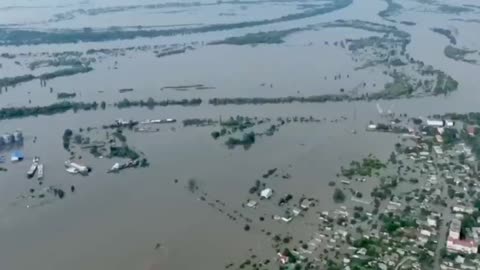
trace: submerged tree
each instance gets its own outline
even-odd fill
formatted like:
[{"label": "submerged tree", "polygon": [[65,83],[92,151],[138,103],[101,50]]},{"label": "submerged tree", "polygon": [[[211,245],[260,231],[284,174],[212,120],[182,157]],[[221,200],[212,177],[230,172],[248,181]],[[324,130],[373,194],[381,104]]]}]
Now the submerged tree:
[{"label": "submerged tree", "polygon": [[187,187],[189,191],[193,193],[197,190],[198,190],[198,185],[196,180],[192,178],[188,180],[188,185]]},{"label": "submerged tree", "polygon": [[337,188],[336,188],[333,195],[333,199],[335,203],[343,203],[345,201],[346,197],[344,193],[341,189]]}]

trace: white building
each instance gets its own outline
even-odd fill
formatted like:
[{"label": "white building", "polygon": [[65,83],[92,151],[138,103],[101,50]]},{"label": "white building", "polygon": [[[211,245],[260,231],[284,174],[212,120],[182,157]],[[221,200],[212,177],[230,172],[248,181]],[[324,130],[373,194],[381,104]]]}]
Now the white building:
[{"label": "white building", "polygon": [[431,232],[427,230],[420,230],[420,233],[422,236],[429,237],[431,236]]},{"label": "white building", "polygon": [[448,251],[453,253],[472,254],[476,254],[478,251],[478,244],[476,241],[469,239],[460,239],[461,221],[457,219],[453,219],[451,223],[446,246]]},{"label": "white building", "polygon": [[267,188],[263,190],[262,190],[260,194],[261,197],[267,199],[269,199],[273,194],[273,190],[271,188]]},{"label": "white building", "polygon": [[437,226],[437,221],[435,219],[431,218],[427,218],[427,224],[429,227],[433,227],[436,228]]},{"label": "white building", "polygon": [[436,145],[432,147],[434,148],[433,149],[436,155],[440,156],[443,155],[443,151],[441,147],[437,145]]},{"label": "white building", "polygon": [[439,127],[443,127],[444,125],[444,121],[442,120],[432,120],[428,119],[427,118],[426,123],[428,126]]},{"label": "white building", "polygon": [[296,216],[300,215],[301,211],[301,209],[297,208],[293,208],[292,211],[293,215]]},{"label": "white building", "polygon": [[472,214],[475,210],[474,209],[470,207],[460,206],[453,206],[452,209],[453,212],[456,213]]},{"label": "white building", "polygon": [[9,144],[13,143],[14,141],[14,136],[11,134],[7,133],[2,135],[3,141],[4,143],[8,145]]},{"label": "white building", "polygon": [[445,126],[449,127],[453,127],[455,124],[455,122],[451,120],[444,120]]},{"label": "white building", "polygon": [[453,239],[449,238],[447,241],[447,249],[449,252],[456,253],[470,254],[474,254],[478,253],[478,246],[476,242],[472,240],[467,240]]}]

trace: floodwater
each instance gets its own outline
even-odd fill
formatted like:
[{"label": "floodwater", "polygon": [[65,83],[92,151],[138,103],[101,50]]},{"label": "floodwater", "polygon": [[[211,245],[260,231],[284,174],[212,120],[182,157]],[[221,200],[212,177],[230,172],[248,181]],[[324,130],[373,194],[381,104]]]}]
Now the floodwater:
[{"label": "floodwater", "polygon": [[[241,205],[249,196],[248,189],[267,169],[278,168],[293,175],[290,179],[269,179],[264,181],[279,194],[292,193],[297,200],[302,194],[319,199],[319,208],[327,210],[334,208],[328,182],[334,179],[341,166],[372,153],[383,159],[387,158],[397,138],[393,135],[368,133],[363,130],[368,121],[379,119],[374,102],[225,106],[216,107],[205,104],[195,107],[132,108],[121,110],[110,108],[104,111],[70,113],[1,121],[0,133],[21,129],[27,137],[23,148],[28,160],[15,164],[5,164],[9,171],[0,174],[0,269],[22,270],[81,269],[123,270],[140,269],[222,269],[230,262],[240,263],[252,253],[271,259],[275,254],[270,245],[270,237],[261,232],[261,227],[273,232],[290,233],[297,239],[308,239],[313,230],[304,224],[316,221],[316,213],[308,212],[305,218],[289,224],[279,224],[267,218],[265,222],[258,222],[259,215],[267,217],[281,213],[274,201],[262,202],[257,210],[243,209]],[[251,46],[200,46],[184,54],[157,59],[152,52],[130,52],[124,57],[106,57],[96,64],[93,72],[49,81],[47,88],[41,88],[38,81],[22,84],[0,94],[0,106],[37,105],[49,104],[56,101],[56,92],[78,92],[77,101],[106,101],[110,103],[126,98],[133,99],[174,99],[199,97],[205,100],[214,97],[266,97],[336,93],[342,88],[349,89],[364,81],[381,85],[390,80],[376,68],[354,71],[355,64],[346,50],[323,43],[378,34],[352,29],[322,29],[302,32],[289,36],[284,44]],[[92,166],[95,171],[87,177],[67,175],[62,164],[69,155],[62,147],[62,135],[65,128],[94,127],[110,123],[119,118],[137,120],[173,117],[179,120],[190,118],[224,118],[237,115],[265,117],[310,116],[332,120],[345,116],[349,119],[334,123],[329,122],[285,125],[273,137],[262,137],[249,150],[225,148],[221,140],[215,141],[209,136],[215,127],[183,127],[179,124],[162,127],[159,133],[126,133],[130,145],[145,153],[151,164],[149,168],[123,171],[119,174],[105,174],[115,160],[92,158],[87,152],[83,153],[83,162]],[[399,17],[419,23],[414,26],[396,26],[413,36],[407,50],[410,55],[450,74],[460,82],[460,89],[449,96],[394,100],[380,103],[383,107],[412,116],[425,116],[436,113],[477,111],[480,93],[474,76],[480,72],[480,67],[444,58],[443,51],[449,40],[428,30],[441,24],[460,28],[459,42],[465,41],[470,48],[479,48],[480,36],[476,35],[475,25],[449,20],[457,15],[422,13],[412,10]],[[173,37],[92,43],[7,47],[1,50],[7,52],[85,50],[92,48],[106,48],[208,41],[260,31],[278,30],[342,19],[357,19],[389,24],[377,15],[387,4],[378,0],[357,1],[347,8],[323,15],[300,20],[238,30]],[[24,178],[30,159],[39,154],[46,167],[45,185],[77,186],[74,195],[68,191],[64,200],[53,200],[41,206],[34,200],[17,199],[19,195],[27,195],[30,188],[41,189],[34,181]],[[191,194],[185,187],[190,178],[196,179],[201,189],[209,194],[209,198],[223,200],[228,211],[238,210],[255,219],[250,232],[243,231],[244,222],[232,221]],[[93,1],[36,1],[35,5],[64,5],[53,13],[93,6]],[[216,89],[187,91],[159,90],[165,85],[205,84]],[[20,74],[25,70],[2,58],[1,77]],[[31,5],[30,1],[6,3],[1,6],[18,5]],[[133,92],[118,94],[119,88],[135,88]],[[351,75],[339,81],[333,80],[336,74]],[[114,5],[139,4],[125,1],[113,1]],[[112,1],[95,2],[99,6],[109,6]],[[17,11],[10,8],[9,15],[14,18]],[[51,14],[43,14],[39,20],[48,19]],[[158,3],[154,1],[138,1],[142,4]],[[297,10],[293,4],[286,14]],[[354,128],[360,131],[355,136],[350,132]],[[283,7],[274,14],[282,16]],[[357,122],[351,120],[355,109]],[[156,243],[161,243],[161,248],[154,250]],[[49,94],[49,87],[53,87],[55,93]],[[118,69],[112,68],[118,60]],[[33,144],[33,135],[39,139]]]}]

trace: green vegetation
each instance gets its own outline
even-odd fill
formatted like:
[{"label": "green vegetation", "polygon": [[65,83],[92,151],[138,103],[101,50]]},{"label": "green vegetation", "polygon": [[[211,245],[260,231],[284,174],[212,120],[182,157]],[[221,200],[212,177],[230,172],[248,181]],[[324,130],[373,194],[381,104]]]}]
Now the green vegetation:
[{"label": "green vegetation", "polygon": [[70,129],[66,129],[62,137],[63,142],[63,146],[65,150],[69,150],[70,149],[70,145],[71,139],[73,135],[73,131]]},{"label": "green vegetation", "polygon": [[220,132],[217,131],[213,131],[211,134],[212,138],[216,139],[220,137]]},{"label": "green vegetation", "polygon": [[434,32],[442,35],[449,39],[450,43],[454,45],[457,43],[456,40],[456,39],[451,31],[447,29],[439,28],[432,28],[431,30]]},{"label": "green vegetation", "polygon": [[[347,27],[385,34],[382,36],[374,36],[357,39],[347,39],[346,42],[349,50],[354,53],[352,57],[356,62],[358,58],[367,59],[355,70],[381,65],[385,66],[389,71],[384,71],[384,74],[392,77],[394,81],[386,84],[384,90],[366,95],[361,98],[366,100],[387,99],[414,96],[447,94],[454,90],[458,89],[458,83],[450,76],[441,71],[412,58],[406,51],[406,47],[410,42],[411,37],[409,33],[402,31],[393,26],[384,25],[380,24],[357,20],[339,20],[332,22],[323,24],[323,27]],[[449,31],[444,29],[435,28],[431,30],[453,37]],[[410,72],[413,68],[415,72]]]},{"label": "green vegetation", "polygon": [[329,22],[322,25],[322,26],[327,28],[338,27],[343,27],[359,29],[372,32],[387,34],[392,34],[396,38],[407,41],[408,44],[410,38],[410,34],[406,32],[400,30],[394,26],[392,26],[365,21],[359,20],[345,20],[341,19],[333,22]]},{"label": "green vegetation", "polygon": [[373,189],[370,195],[375,198],[376,198],[380,200],[384,200],[388,198],[393,194],[392,190],[396,188],[398,184],[398,180],[396,178],[387,180],[388,179],[381,178],[381,184]]},{"label": "green vegetation", "polygon": [[140,162],[140,167],[145,168],[150,166],[150,164],[146,158],[142,158]]},{"label": "green vegetation", "polygon": [[370,98],[376,99],[377,96],[381,96],[383,98],[388,99],[399,98],[399,97],[412,95],[414,92],[414,87],[410,83],[407,76],[405,74],[397,73],[393,73],[392,76],[394,81],[386,84],[384,90],[380,92],[372,94]]},{"label": "green vegetation", "polygon": [[434,88],[434,94],[436,95],[443,94],[447,94],[454,91],[459,88],[458,87],[458,82],[450,76],[445,74],[444,72],[438,71],[437,72],[437,79],[436,84]]},{"label": "green vegetation", "polygon": [[89,153],[95,157],[99,157],[103,155],[102,154],[99,150],[99,147],[95,145],[91,147],[89,152],[91,152]]},{"label": "green vegetation", "polygon": [[176,105],[187,106],[194,106],[202,104],[202,100],[198,98],[177,100],[165,100],[157,101],[152,98],[148,98],[146,101],[142,100],[134,100],[132,101],[125,98],[121,101],[117,103],[115,103],[115,106],[121,109],[123,108],[136,107],[146,107],[152,109],[157,106],[163,106],[161,107],[168,106]]},{"label": "green vegetation", "polygon": [[445,129],[443,134],[442,135],[444,145],[449,146],[451,146],[458,142],[460,138],[457,130],[455,129]]},{"label": "green vegetation", "polygon": [[131,39],[143,37],[148,38],[163,36],[169,36],[187,34],[203,33],[215,31],[220,31],[252,27],[303,19],[328,13],[349,6],[353,0],[336,0],[322,6],[306,10],[301,12],[270,19],[222,24],[217,24],[205,25],[197,27],[182,27],[167,29],[144,29],[132,30],[124,29],[120,32],[118,28],[103,30],[94,30],[90,28],[86,28],[82,31],[73,30],[55,31],[49,31],[27,30],[7,28],[0,28],[0,36],[1,38],[0,45],[25,45],[70,43],[85,42],[101,42],[114,40]]},{"label": "green vegetation", "polygon": [[248,149],[251,145],[255,143],[255,133],[251,132],[247,133],[245,133],[241,139],[230,137],[225,143],[229,148],[233,148],[238,145],[244,146],[245,149]]},{"label": "green vegetation", "polygon": [[327,94],[326,95],[303,97],[296,97],[292,96],[288,97],[264,98],[260,97],[246,98],[213,98],[209,100],[209,104],[217,106],[218,105],[226,105],[233,104],[237,105],[254,104],[252,105],[261,104],[278,104],[299,102],[302,103],[322,103],[331,101],[336,102],[350,99],[348,95],[337,95]]},{"label": "green vegetation", "polygon": [[[86,66],[74,66],[74,67],[62,69],[52,72],[43,74],[37,77],[41,80],[47,80],[63,76],[69,76],[77,74],[82,73],[90,72],[93,68]],[[38,78],[31,74],[26,74],[28,75],[24,75],[12,77],[7,77],[0,79],[0,88],[3,87],[14,86],[20,83],[28,82]]]},{"label": "green vegetation", "polygon": [[7,77],[0,79],[0,88],[3,87],[14,86],[20,83],[27,82],[35,79],[35,76],[34,76],[30,74],[26,74],[28,75],[24,75],[12,77]]},{"label": "green vegetation", "polygon": [[34,61],[29,64],[29,69],[34,70],[40,67],[51,66],[55,67],[62,66],[81,66],[83,65],[82,61],[77,58],[75,58],[59,57],[58,59],[54,59],[38,60]]},{"label": "green vegetation", "polygon": [[386,9],[379,12],[378,15],[384,19],[389,21],[393,21],[389,19],[387,18],[398,14],[399,14],[400,10],[404,9],[403,8],[403,6],[397,3],[393,2],[393,0],[384,0],[386,1],[388,5]]},{"label": "green vegetation", "polygon": [[417,24],[415,22],[405,21],[401,21],[400,23],[404,25],[411,26],[413,26]]},{"label": "green vegetation", "polygon": [[362,162],[354,161],[353,160],[350,164],[350,168],[345,168],[341,167],[341,171],[342,175],[348,178],[351,178],[357,175],[360,176],[371,176],[377,171],[386,167],[387,166],[378,159],[370,155],[369,157],[363,159]]},{"label": "green vegetation", "polygon": [[474,10],[470,8],[462,6],[455,6],[444,4],[443,4],[438,7],[438,11],[442,13],[453,14],[459,15],[460,14],[466,12],[473,12]]},{"label": "green vegetation", "polygon": [[45,106],[25,107],[20,107],[0,108],[0,120],[28,117],[32,116],[45,115],[51,115],[66,112],[70,110],[76,111],[81,110],[96,110],[98,106],[97,102],[86,103],[82,102],[69,102],[66,101],[57,103]]},{"label": "green vegetation", "polygon": [[333,195],[333,199],[335,203],[344,203],[346,198],[346,196],[343,191],[339,188],[335,188]]},{"label": "green vegetation", "polygon": [[192,178],[191,177],[188,181],[187,185],[187,189],[191,192],[193,193],[199,189],[198,183],[197,183],[196,179]]},{"label": "green vegetation", "polygon": [[363,38],[352,40],[347,40],[348,44],[348,49],[351,51],[356,51],[364,49],[370,47],[378,45],[382,40],[382,37],[372,36],[370,37]]},{"label": "green vegetation", "polygon": [[361,249],[359,248],[364,248],[368,251],[365,253],[369,256],[375,257],[378,256],[379,252],[382,250],[383,244],[379,239],[372,238],[366,239],[368,238],[362,238],[357,240],[356,240],[351,244],[355,247]]},{"label": "green vegetation", "polygon": [[[182,54],[186,52],[187,50],[187,48],[182,48],[178,49],[172,49],[160,52],[156,54],[156,57],[160,58],[163,57],[179,54]],[[194,49],[192,48],[188,47],[191,49]]]},{"label": "green vegetation", "polygon": [[243,45],[266,44],[279,44],[284,42],[284,38],[289,35],[293,33],[301,31],[306,30],[306,28],[293,28],[295,29],[283,30],[278,30],[274,31],[253,33],[249,33],[243,36],[235,37],[230,37],[220,41],[215,41],[208,44],[212,45],[224,44],[235,45]]},{"label": "green vegetation", "polygon": [[122,134],[124,133],[122,131],[121,129],[117,129],[116,131],[111,134],[120,141],[120,142],[125,143],[127,140],[126,136]]},{"label": "green vegetation", "polygon": [[56,77],[69,76],[75,75],[81,73],[85,73],[89,72],[93,70],[93,68],[86,66],[76,66],[74,67],[73,67],[57,70],[53,72],[48,73],[44,73],[38,77],[42,80],[48,80],[56,78]]},{"label": "green vegetation", "polygon": [[189,119],[182,120],[183,126],[209,126],[218,123],[218,121],[211,119],[206,119],[193,118]]},{"label": "green vegetation", "polygon": [[72,98],[76,97],[76,93],[58,92],[60,93],[57,93],[57,99],[65,99]]},{"label": "green vegetation", "polygon": [[476,64],[477,62],[476,60],[472,59],[468,59],[464,58],[469,54],[472,54],[477,52],[476,50],[460,49],[449,45],[445,47],[444,52],[444,53],[447,57],[457,61],[461,61],[472,64]]},{"label": "green vegetation", "polygon": [[213,89],[214,87],[205,86],[204,84],[195,84],[191,85],[186,85],[170,86],[166,86],[161,88],[160,90],[170,90],[183,91],[194,90],[192,89],[198,90],[202,90]]},{"label": "green vegetation", "polygon": [[380,219],[383,223],[383,226],[384,230],[390,234],[392,234],[403,228],[414,228],[418,227],[414,219],[412,219],[395,215],[391,215],[391,213],[387,215],[381,215]]},{"label": "green vegetation", "polygon": [[123,158],[128,158],[132,160],[135,160],[139,158],[140,156],[139,154],[130,148],[126,145],[122,145],[124,146],[111,146],[110,149],[110,153],[108,157],[110,158],[114,157]]},{"label": "green vegetation", "polygon": [[[254,120],[248,117],[237,116],[236,118],[231,117],[227,120],[221,121],[220,124],[222,127],[227,129],[231,133],[238,131],[243,131],[243,130],[254,126],[255,125]],[[219,135],[224,135],[226,132],[222,130]]]}]

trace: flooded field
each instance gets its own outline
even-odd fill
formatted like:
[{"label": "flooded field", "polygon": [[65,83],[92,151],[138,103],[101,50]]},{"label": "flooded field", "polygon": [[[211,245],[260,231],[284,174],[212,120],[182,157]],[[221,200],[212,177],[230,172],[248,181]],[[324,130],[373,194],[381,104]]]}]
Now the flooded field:
[{"label": "flooded field", "polygon": [[[479,60],[480,41],[477,24],[454,19],[477,19],[480,9],[454,12],[440,7],[442,2],[405,1],[401,10],[387,17],[378,14],[388,7],[385,1],[213,1],[209,2],[109,1],[1,1],[0,6],[0,108],[47,106],[64,101],[58,93],[76,93],[66,102],[105,102],[105,109],[53,112],[27,117],[21,113],[1,119],[0,134],[21,130],[25,138],[22,146],[2,150],[7,171],[0,171],[0,269],[117,269],[224,269],[232,262],[235,270],[250,255],[273,259],[278,255],[267,232],[292,235],[295,240],[308,240],[314,230],[319,211],[330,211],[336,208],[329,185],[344,166],[371,153],[383,160],[387,160],[398,137],[387,133],[370,133],[364,130],[369,121],[382,121],[377,104],[398,114],[416,117],[453,112],[477,111],[480,94],[475,76],[480,73],[480,65],[447,58],[444,52],[450,39],[431,30],[436,27],[450,29],[457,41],[456,47],[475,51],[470,56]],[[96,158],[84,149],[71,154],[62,145],[64,130],[94,129],[83,134],[102,139],[106,131],[102,127],[119,119],[136,120],[175,118],[177,123],[162,125],[153,133],[124,129],[128,144],[148,158],[149,166],[110,174],[106,171],[123,158]],[[441,94],[416,87],[387,99],[370,100],[364,96],[380,93],[396,80],[395,74],[400,70],[376,43],[366,45],[366,52],[359,53],[349,49],[350,42],[368,38],[392,40],[397,32],[407,33],[405,52],[393,51],[394,56],[408,54],[413,60],[402,66],[421,81],[429,79],[415,65],[418,60],[458,81],[458,88]],[[221,125],[185,126],[183,120],[197,118],[221,122],[238,115],[278,122],[276,118],[311,117],[319,122],[290,122],[278,128],[273,135],[256,136],[254,144],[245,147],[226,147],[227,136],[213,139],[211,133],[220,129]],[[257,98],[303,97],[349,94],[338,102],[297,102],[273,104],[212,105],[209,101],[216,98]],[[271,218],[284,212],[276,203],[283,194],[293,194],[295,202],[303,196],[317,199],[316,208],[290,223],[281,223]],[[120,109],[116,104],[124,99],[143,100],[164,100],[201,99],[202,103],[196,106],[167,105],[151,108],[134,106]],[[273,200],[262,200],[255,210],[242,205],[254,197],[248,191],[258,178],[275,191]],[[241,40],[242,44],[210,44],[214,42],[260,32],[273,34],[285,30],[293,31],[279,39]],[[72,157],[93,168],[88,177],[66,173],[64,162]],[[26,173],[34,156],[39,156],[46,169],[42,186],[36,179],[27,179]],[[65,198],[38,197],[37,193],[51,186],[65,189]],[[56,70],[80,67],[90,68],[85,72],[57,76]],[[18,148],[25,154],[24,162],[10,163],[10,153]],[[266,171],[273,168],[290,177],[261,178]],[[255,221],[232,220],[225,213],[241,213]],[[353,21],[353,26],[329,27],[325,25],[338,20]],[[370,31],[357,22],[369,22],[389,31]],[[250,129],[259,134],[270,127],[270,122],[256,125]],[[359,68],[374,57],[389,58],[382,62]],[[23,82],[11,83],[14,77],[32,74],[32,78]],[[367,183],[362,190],[368,199],[373,184]],[[188,189],[193,178],[198,188],[196,193]],[[264,269],[278,269],[278,263],[269,263]],[[100,40],[94,41],[96,31],[104,34]],[[215,208],[202,200],[217,201]],[[460,6],[475,1],[462,1],[454,4]],[[231,136],[240,137],[243,133],[235,130]],[[166,28],[172,33],[152,32]],[[121,38],[128,31],[133,33],[127,38]]]}]

